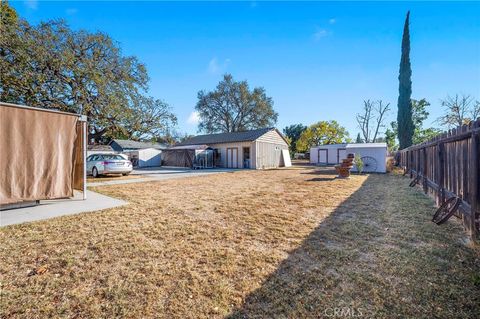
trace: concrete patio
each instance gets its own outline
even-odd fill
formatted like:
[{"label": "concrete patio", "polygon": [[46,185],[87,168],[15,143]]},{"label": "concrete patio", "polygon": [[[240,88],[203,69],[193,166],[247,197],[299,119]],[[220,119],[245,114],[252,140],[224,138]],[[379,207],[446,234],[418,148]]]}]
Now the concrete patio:
[{"label": "concrete patio", "polygon": [[56,217],[100,210],[119,206],[127,204],[125,201],[116,199],[90,191],[87,191],[87,199],[83,201],[82,193],[76,191],[74,198],[70,199],[48,200],[42,200],[38,206],[0,211],[0,226],[4,226],[47,219]]}]

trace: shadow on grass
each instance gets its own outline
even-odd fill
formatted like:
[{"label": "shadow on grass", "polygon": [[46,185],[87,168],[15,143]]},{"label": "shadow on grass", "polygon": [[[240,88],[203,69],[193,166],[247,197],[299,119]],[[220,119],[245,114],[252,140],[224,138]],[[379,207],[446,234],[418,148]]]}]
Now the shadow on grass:
[{"label": "shadow on grass", "polygon": [[307,172],[303,172],[300,174],[306,175],[310,174],[321,175],[336,175],[336,172],[334,168],[332,167],[315,167],[311,170]]},{"label": "shadow on grass", "polygon": [[[276,270],[263,282],[261,286],[246,297],[242,306],[234,310],[227,318],[265,318],[388,317],[448,317],[452,313],[458,316],[472,315],[480,309],[468,295],[472,293],[462,286],[465,282],[464,273],[448,273],[445,264],[458,262],[457,254],[466,247],[455,246],[449,254],[444,247],[451,238],[445,238],[445,231],[434,227],[429,221],[431,206],[430,200],[407,189],[407,180],[380,175],[374,175],[368,177],[362,186],[331,213],[301,244],[299,248],[289,252],[288,258],[281,262]],[[413,201],[413,206],[406,206],[399,198],[410,196],[406,201]]]},{"label": "shadow on grass", "polygon": [[308,182],[317,182],[328,181],[332,181],[336,179],[336,177],[328,178],[321,177],[317,178],[314,178],[306,180]]}]

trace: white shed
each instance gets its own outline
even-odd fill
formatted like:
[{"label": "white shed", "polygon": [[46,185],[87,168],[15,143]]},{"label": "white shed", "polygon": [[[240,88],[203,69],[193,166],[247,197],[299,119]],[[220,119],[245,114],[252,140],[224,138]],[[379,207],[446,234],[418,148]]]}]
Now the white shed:
[{"label": "white shed", "polygon": [[316,146],[310,149],[310,163],[318,165],[331,165],[340,163],[343,158],[346,158],[347,153],[346,152],[346,143],[341,144],[332,144]]},{"label": "white shed", "polygon": [[[347,153],[353,153],[360,156],[364,163],[363,172],[371,172],[386,173],[387,149],[387,143],[356,143],[354,144],[347,144]],[[357,171],[355,165],[352,169],[353,172]]]},{"label": "white shed", "polygon": [[[318,165],[331,165],[341,163],[343,159],[347,157],[348,154],[353,153],[363,158],[364,164],[363,172],[375,172],[386,173],[387,143],[346,143],[344,144],[336,144],[315,146],[310,149],[310,163]],[[355,165],[351,171],[356,171]]]},{"label": "white shed", "polygon": [[125,151],[124,154],[128,155],[128,158],[131,160],[134,167],[154,167],[162,165],[162,160],[161,158],[162,150],[153,148],[145,148],[147,149],[142,149]]}]

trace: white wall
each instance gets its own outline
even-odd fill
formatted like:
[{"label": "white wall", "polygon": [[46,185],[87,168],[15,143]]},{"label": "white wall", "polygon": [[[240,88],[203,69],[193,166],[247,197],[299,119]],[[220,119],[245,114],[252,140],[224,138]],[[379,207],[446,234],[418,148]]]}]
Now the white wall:
[{"label": "white wall", "polygon": [[238,148],[238,157],[237,168],[243,168],[243,148],[246,147],[250,148],[250,160],[251,168],[253,168],[255,164],[254,165],[255,157],[255,147],[253,147],[253,143],[249,142],[235,142],[233,143],[209,144],[210,148],[217,149],[220,154],[220,163],[216,163],[217,166],[222,167],[226,167],[227,163],[226,164],[227,152],[227,148]]},{"label": "white wall", "polygon": [[[355,144],[348,144],[347,147],[347,153],[353,153],[362,157],[369,156],[375,158],[377,163],[377,168],[375,172],[386,173],[386,167],[387,147],[383,148],[384,147],[356,147]],[[372,172],[364,167],[363,172]],[[357,171],[357,167],[353,166],[352,171]]]},{"label": "white wall", "polygon": [[[327,164],[331,165],[333,164],[337,164],[342,161],[343,157],[345,159],[348,152],[344,151],[346,144],[334,144],[330,145],[324,145],[312,147],[310,150],[310,163],[315,164]],[[327,150],[320,152],[320,160],[319,157],[319,150]],[[327,153],[328,151],[328,164],[327,161]]]},{"label": "white wall", "polygon": [[138,167],[146,167],[161,166],[161,150],[156,149],[152,148],[147,148],[149,149],[144,149],[138,150]]}]

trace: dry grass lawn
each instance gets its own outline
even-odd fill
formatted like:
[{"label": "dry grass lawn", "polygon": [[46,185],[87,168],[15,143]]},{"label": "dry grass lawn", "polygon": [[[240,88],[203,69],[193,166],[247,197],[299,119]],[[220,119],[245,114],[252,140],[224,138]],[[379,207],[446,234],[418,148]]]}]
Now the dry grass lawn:
[{"label": "dry grass lawn", "polygon": [[98,318],[128,317],[201,318],[223,317],[240,318],[291,318],[324,317],[333,313],[334,308],[349,309],[365,317],[386,318],[472,318],[480,314],[480,257],[478,249],[464,243],[465,233],[458,222],[452,220],[440,228],[429,221],[434,209],[431,201],[418,191],[408,187],[408,178],[396,175],[353,176],[350,180],[337,180],[330,169],[292,168],[282,170],[246,171],[156,182],[98,187],[97,191],[129,201],[130,205],[102,211],[58,218],[46,221],[0,228],[0,271],[2,286],[0,305],[0,318],[38,318],[53,317]]}]

